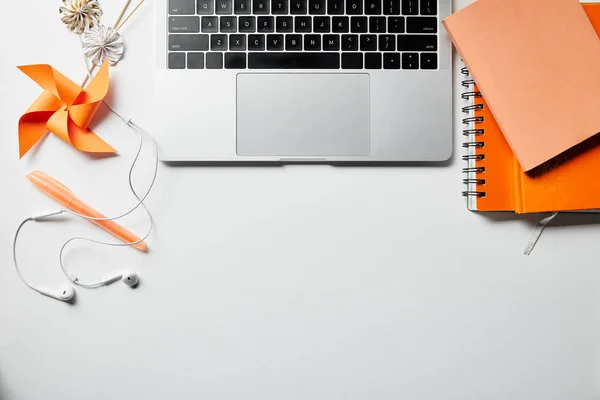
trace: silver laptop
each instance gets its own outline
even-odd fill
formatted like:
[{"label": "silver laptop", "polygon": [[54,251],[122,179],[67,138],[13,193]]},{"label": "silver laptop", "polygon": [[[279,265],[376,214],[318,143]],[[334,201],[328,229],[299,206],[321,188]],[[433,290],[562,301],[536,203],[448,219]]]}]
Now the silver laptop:
[{"label": "silver laptop", "polygon": [[451,12],[451,0],[156,0],[155,127],[163,161],[184,162],[371,162],[444,161],[452,155],[452,101],[451,44],[440,22]]}]

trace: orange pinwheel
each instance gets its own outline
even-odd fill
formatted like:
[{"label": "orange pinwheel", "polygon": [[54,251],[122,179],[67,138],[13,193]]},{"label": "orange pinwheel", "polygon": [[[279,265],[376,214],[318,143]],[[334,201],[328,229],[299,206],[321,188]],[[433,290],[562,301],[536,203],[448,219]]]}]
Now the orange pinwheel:
[{"label": "orange pinwheel", "polygon": [[109,84],[108,63],[105,62],[87,87],[83,89],[49,65],[31,65],[17,67],[45,90],[19,120],[19,143],[20,157],[27,153],[48,131],[53,133],[80,151],[99,153],[112,153],[117,152],[88,128],[108,90]]}]

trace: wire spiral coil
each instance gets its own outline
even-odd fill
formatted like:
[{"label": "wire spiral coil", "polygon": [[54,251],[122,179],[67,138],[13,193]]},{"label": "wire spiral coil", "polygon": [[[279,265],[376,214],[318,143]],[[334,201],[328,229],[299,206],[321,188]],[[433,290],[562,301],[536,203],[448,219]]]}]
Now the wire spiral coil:
[{"label": "wire spiral coil", "polygon": [[481,140],[486,130],[475,126],[484,122],[484,117],[471,115],[473,112],[484,110],[484,104],[473,104],[473,100],[482,97],[479,91],[474,90],[475,85],[475,81],[469,77],[469,70],[465,67],[461,67],[461,73],[470,79],[462,80],[461,84],[467,91],[461,93],[461,99],[472,103],[463,107],[461,111],[469,116],[462,119],[462,123],[467,126],[462,132],[465,139],[462,145],[467,151],[467,154],[463,155],[462,160],[468,163],[468,166],[462,169],[465,179],[463,179],[463,184],[467,185],[467,190],[462,193],[463,196],[468,197],[482,198],[486,196],[486,192],[477,189],[477,185],[485,185],[485,179],[477,177],[477,174],[485,173],[485,167],[480,167],[475,165],[475,161],[481,161],[485,159],[485,154],[475,154],[475,149],[480,149],[485,147],[485,141]]}]

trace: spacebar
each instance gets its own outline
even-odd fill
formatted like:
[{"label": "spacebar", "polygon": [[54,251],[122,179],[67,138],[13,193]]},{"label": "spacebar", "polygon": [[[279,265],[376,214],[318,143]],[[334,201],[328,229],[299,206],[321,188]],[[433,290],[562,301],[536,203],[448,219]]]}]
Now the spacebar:
[{"label": "spacebar", "polygon": [[253,69],[340,69],[340,57],[339,53],[291,53],[287,52],[283,53],[251,53],[248,54],[248,68]]}]

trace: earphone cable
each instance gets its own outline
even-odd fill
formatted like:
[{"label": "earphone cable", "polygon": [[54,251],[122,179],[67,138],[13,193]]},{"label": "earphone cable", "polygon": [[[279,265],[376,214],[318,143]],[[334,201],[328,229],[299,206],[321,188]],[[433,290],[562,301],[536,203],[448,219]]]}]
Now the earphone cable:
[{"label": "earphone cable", "polygon": [[29,222],[34,220],[31,218],[26,218],[21,222],[16,231],[14,236],[13,243],[13,262],[18,275],[22,282],[34,291],[38,292],[38,290],[27,281],[22,274],[17,261],[16,251],[17,241],[20,232],[24,225]]},{"label": "earphone cable", "polygon": [[[129,187],[135,198],[141,202],[135,208],[124,214],[124,216],[130,214],[141,204],[150,219],[150,226],[147,232],[142,238],[137,241],[128,243],[121,243],[107,242],[84,237],[74,237],[65,242],[61,248],[59,255],[59,261],[61,269],[66,277],[71,281],[79,286],[89,288],[95,288],[103,286],[106,282],[100,282],[92,284],[83,283],[68,273],[63,261],[63,255],[66,248],[73,241],[80,240],[103,245],[118,247],[132,246],[146,240],[150,235],[154,226],[154,221],[152,216],[147,207],[140,198],[133,185],[132,179],[132,175],[140,155],[143,145],[143,130],[130,120],[127,124],[140,135],[140,143],[136,154],[129,170],[128,179]],[[23,227],[26,223],[35,220],[30,217],[22,221],[15,232],[13,243],[13,262],[19,278],[29,287],[33,290],[38,291],[35,287],[30,284],[23,276],[17,261],[16,248],[19,235]],[[148,196],[154,185],[157,177],[159,161],[158,154],[158,149],[154,138],[149,135],[153,145],[155,162],[152,180],[144,198]],[[106,220],[115,220],[123,217],[113,217]],[[88,219],[85,215],[81,218]],[[109,107],[113,112],[115,111]],[[66,212],[66,210],[61,211]]]},{"label": "earphone cable", "polygon": [[[147,207],[143,202],[153,187],[157,176],[158,168],[158,151],[156,143],[150,135],[154,147],[155,165],[153,174],[153,178],[144,199],[141,199],[133,186],[132,179],[132,174],[139,157],[143,144],[143,131],[131,121],[127,124],[140,134],[140,144],[136,155],[130,168],[128,178],[130,190],[138,200],[148,215],[150,222],[150,226],[146,234],[140,239],[134,242],[122,243],[107,242],[85,237],[73,237],[64,243],[60,250],[59,259],[61,269],[66,277],[74,283],[80,286],[88,288],[95,288],[103,286],[106,282],[101,282],[90,284],[83,283],[67,271],[63,261],[63,255],[66,248],[70,243],[79,240],[110,246],[118,247],[133,246],[147,239],[153,230],[154,223],[153,218]],[[123,215],[127,215],[134,211],[133,209]]]}]

